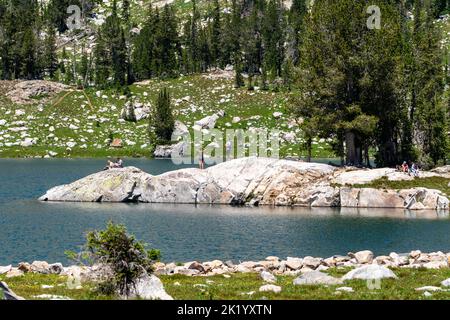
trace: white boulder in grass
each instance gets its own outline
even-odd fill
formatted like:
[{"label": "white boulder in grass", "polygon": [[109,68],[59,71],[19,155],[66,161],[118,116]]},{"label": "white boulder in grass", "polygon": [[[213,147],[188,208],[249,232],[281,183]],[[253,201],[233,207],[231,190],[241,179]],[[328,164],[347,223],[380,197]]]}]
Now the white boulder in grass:
[{"label": "white boulder in grass", "polygon": [[450,278],[447,279],[441,282],[441,285],[445,287],[450,287]]},{"label": "white boulder in grass", "polygon": [[304,273],[293,281],[294,286],[295,285],[336,285],[344,283],[341,279],[333,277],[327,274],[320,271],[315,270]]},{"label": "white boulder in grass", "polygon": [[423,286],[425,287],[421,287],[414,289],[417,291],[431,291],[433,292],[438,291],[442,291],[443,289],[439,287],[433,286]]},{"label": "white boulder in grass", "polygon": [[284,114],[281,112],[274,112],[273,115],[273,117],[277,119],[280,118],[282,118],[280,117]]},{"label": "white boulder in grass", "polygon": [[262,271],[260,274],[260,276],[265,282],[272,283],[276,282],[276,277],[271,273],[266,271]]},{"label": "white boulder in grass", "polygon": [[371,280],[389,278],[397,279],[397,276],[389,269],[383,266],[375,264],[369,264],[371,265],[366,265],[352,270],[342,277],[343,280],[352,280],[354,279]]},{"label": "white boulder in grass", "polygon": [[259,290],[261,292],[269,292],[280,293],[282,288],[279,286],[274,285],[270,284],[268,284],[260,287]]},{"label": "white boulder in grass", "polygon": [[337,290],[335,291],[348,292],[354,292],[353,288],[351,287],[340,287],[335,289]]},{"label": "white boulder in grass", "polygon": [[129,296],[124,298],[138,298],[146,300],[174,300],[164,289],[163,284],[159,278],[153,275],[144,274],[136,281]]},{"label": "white boulder in grass", "polygon": [[20,146],[24,147],[28,147],[32,146],[36,144],[36,140],[31,138],[25,138],[21,143],[20,141]]}]

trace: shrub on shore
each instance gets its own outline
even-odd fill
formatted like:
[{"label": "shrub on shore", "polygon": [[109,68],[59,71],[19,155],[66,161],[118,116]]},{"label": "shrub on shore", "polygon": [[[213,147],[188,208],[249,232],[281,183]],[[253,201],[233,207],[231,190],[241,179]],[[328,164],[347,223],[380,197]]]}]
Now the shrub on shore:
[{"label": "shrub on shore", "polygon": [[90,264],[99,264],[107,266],[111,272],[111,276],[99,283],[97,289],[104,294],[111,294],[118,293],[123,296],[128,296],[135,285],[135,281],[145,273],[150,274],[153,270],[152,266],[155,261],[159,260],[160,256],[160,251],[152,248],[148,249],[146,244],[136,240],[135,236],[128,234],[125,226],[109,222],[104,230],[92,231],[87,234],[83,252],[79,254],[68,252],[69,257],[80,262],[86,261]]}]

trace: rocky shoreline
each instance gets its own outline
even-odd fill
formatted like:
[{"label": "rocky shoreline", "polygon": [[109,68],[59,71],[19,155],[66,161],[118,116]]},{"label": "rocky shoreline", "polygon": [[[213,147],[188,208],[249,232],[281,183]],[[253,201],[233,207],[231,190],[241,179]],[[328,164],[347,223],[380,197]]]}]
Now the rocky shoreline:
[{"label": "rocky shoreline", "polygon": [[[276,256],[270,256],[263,260],[257,261],[245,261],[239,262],[216,260],[202,262],[194,261],[183,263],[172,262],[168,263],[158,262],[154,263],[154,275],[163,275],[207,276],[226,275],[236,273],[269,272],[275,275],[286,275],[293,276],[312,271],[325,271],[331,268],[358,268],[370,265],[382,266],[388,268],[414,268],[437,269],[450,268],[450,252],[446,253],[441,251],[426,253],[416,250],[406,253],[400,253],[392,252],[388,255],[375,256],[371,250],[364,250],[355,253],[350,252],[346,255],[336,255],[326,258],[308,256],[302,257],[289,257],[282,259]],[[98,265],[90,266],[82,266],[74,265],[65,267],[60,263],[51,264],[45,261],[35,261],[31,263],[22,262],[17,265],[0,266],[0,274],[8,278],[22,276],[27,273],[50,274],[56,274],[64,276],[80,276],[82,280],[95,280],[104,272],[104,268]]]},{"label": "rocky shoreline", "polygon": [[[388,255],[374,256],[373,252],[365,250],[354,253],[350,252],[344,256],[340,255],[324,258],[307,256],[302,258],[290,257],[284,259],[274,256],[270,256],[260,261],[249,261],[239,262],[215,260],[203,262],[193,261],[182,263],[169,263],[155,262],[154,267],[154,274],[141,276],[137,281],[134,295],[142,299],[153,299],[170,300],[174,299],[165,290],[162,282],[157,276],[182,275],[188,277],[202,277],[221,276],[229,278],[238,273],[256,273],[263,282],[259,289],[260,292],[267,292],[280,293],[282,288],[277,281],[278,276],[288,276],[295,277],[292,283],[296,286],[309,285],[342,286],[336,287],[336,291],[353,292],[353,288],[343,286],[347,280],[366,280],[397,279],[396,270],[400,268],[448,269],[450,265],[450,252],[446,253],[440,252],[424,253],[419,250],[415,250],[405,254],[392,252]],[[60,263],[50,264],[44,261],[35,261],[31,263],[23,262],[15,266],[0,266],[0,276],[4,276],[5,280],[30,274],[53,274],[68,277],[67,286],[77,289],[81,289],[85,281],[95,282],[110,277],[110,272],[108,268],[100,265],[89,266],[82,266],[74,265],[65,267]],[[430,291],[450,291],[450,278],[440,282],[442,287],[428,286],[416,288],[416,291],[423,291],[425,296],[431,296]],[[0,282],[0,288],[7,300],[24,300],[12,291],[5,282]],[[341,277],[329,275],[326,270],[333,269],[343,269],[347,272]],[[70,298],[43,294],[34,297],[45,299],[57,300]],[[43,289],[54,286],[41,285]]]},{"label": "rocky shoreline", "polygon": [[[439,190],[418,187],[399,190],[364,188],[358,187],[384,177],[390,181],[413,180],[411,176],[388,168],[376,169],[338,168],[324,164],[251,157],[238,159],[222,163],[204,170],[192,168],[173,171],[158,176],[154,176],[134,167],[101,171],[69,184],[55,187],[47,191],[39,200],[44,201],[85,202],[122,202],[248,205],[320,207],[377,208],[399,208],[411,210],[449,210],[449,198]],[[450,165],[430,172],[422,172],[420,177],[442,177],[450,180]]]}]

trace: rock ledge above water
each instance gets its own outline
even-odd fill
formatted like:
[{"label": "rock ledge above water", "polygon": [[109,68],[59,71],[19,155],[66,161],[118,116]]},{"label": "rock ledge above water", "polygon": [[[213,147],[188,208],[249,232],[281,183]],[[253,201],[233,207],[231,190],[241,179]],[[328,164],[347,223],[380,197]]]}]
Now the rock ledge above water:
[{"label": "rock ledge above water", "polygon": [[[69,184],[50,189],[40,200],[45,201],[90,202],[128,202],[161,203],[212,204],[227,204],[238,205],[242,204],[286,206],[321,207],[386,208],[399,208],[415,210],[449,210],[449,200],[441,191],[423,188],[416,188],[400,190],[387,190],[342,186],[336,185],[337,181],[346,181],[340,177],[351,172],[354,179],[356,175],[355,171],[347,171],[324,164],[251,157],[238,159],[216,165],[205,170],[193,168],[173,171],[157,176],[151,175],[135,167],[129,167],[121,169],[113,169],[96,173]],[[367,171],[368,179],[361,179],[366,182],[379,177],[378,173],[374,175],[370,170],[359,170],[359,175],[364,175]]]}]

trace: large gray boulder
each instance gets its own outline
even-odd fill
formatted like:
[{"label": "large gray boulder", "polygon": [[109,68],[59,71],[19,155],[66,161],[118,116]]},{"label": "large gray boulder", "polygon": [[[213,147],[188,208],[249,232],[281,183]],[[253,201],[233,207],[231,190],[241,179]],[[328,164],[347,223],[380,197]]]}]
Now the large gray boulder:
[{"label": "large gray boulder", "polygon": [[201,129],[211,129],[215,128],[217,120],[224,116],[224,111],[220,111],[210,116],[207,116],[195,122],[195,125]]},{"label": "large gray boulder", "polygon": [[357,279],[368,280],[372,280],[388,278],[392,278],[397,279],[397,276],[389,269],[383,266],[375,264],[369,264],[371,265],[366,265],[352,270],[343,276],[342,280],[350,280]]},{"label": "large gray boulder", "polygon": [[136,195],[134,191],[136,187],[144,184],[146,180],[151,179],[151,175],[146,173],[141,170],[134,167],[127,167],[107,170],[96,173],[74,182],[68,185],[59,186],[51,189],[39,199],[46,201],[88,202],[126,202],[133,201]]},{"label": "large gray boulder", "polygon": [[265,158],[249,157],[222,163],[203,170],[192,168],[173,171],[157,176],[153,176],[135,167],[108,170],[96,173],[69,184],[50,189],[40,200],[47,201],[96,202],[129,202],[162,203],[221,204],[239,204],[289,206],[321,207],[388,208],[399,208],[415,210],[429,209],[449,210],[449,201],[445,195],[438,190],[419,188],[403,190],[383,190],[364,188],[339,187],[332,184],[334,177],[340,174],[339,169],[323,164]]},{"label": "large gray boulder", "polygon": [[372,251],[367,250],[363,250],[355,253],[351,253],[347,254],[352,258],[355,258],[358,264],[365,264],[372,263],[374,258],[374,255]]},{"label": "large gray boulder", "polygon": [[397,190],[392,190],[368,188],[359,188],[341,187],[340,192],[340,203],[341,207],[370,208],[397,208],[413,210],[449,210],[449,199],[441,192],[442,191],[424,188],[417,188]]},{"label": "large gray boulder", "polygon": [[436,173],[442,176],[449,177],[450,177],[450,165],[446,165],[446,166],[439,167],[431,170],[431,172]]},{"label": "large gray boulder", "polygon": [[164,158],[168,159],[174,157],[174,156],[179,157],[183,157],[189,154],[188,152],[190,147],[186,142],[182,141],[178,142],[178,143],[170,145],[157,145],[153,153],[153,154],[155,158]]},{"label": "large gray boulder", "polygon": [[174,300],[170,295],[168,295],[163,286],[163,284],[159,278],[153,275],[144,274],[136,281],[135,285],[130,294],[127,298],[138,298],[146,300]]},{"label": "large gray boulder", "polygon": [[264,205],[304,205],[309,206],[317,200],[317,189],[321,188],[321,184],[335,169],[328,165],[253,157],[239,159],[227,162],[202,170],[193,168],[174,171],[157,176],[153,176],[133,167],[118,169],[113,169],[93,174],[67,185],[59,186],[51,189],[39,199],[45,201],[100,202],[131,202],[162,203],[184,203],[233,204],[256,203]]},{"label": "large gray boulder", "polygon": [[2,291],[4,300],[25,300],[24,298],[17,295],[11,290],[5,282],[1,282],[0,280],[0,291]]},{"label": "large gray boulder", "polygon": [[0,266],[0,275],[6,274],[8,272],[12,269],[12,265],[7,265],[9,266]]},{"label": "large gray boulder", "polygon": [[260,278],[261,277],[263,281],[270,283],[275,283],[276,281],[276,277],[271,273],[266,271],[262,271],[260,274]]}]

